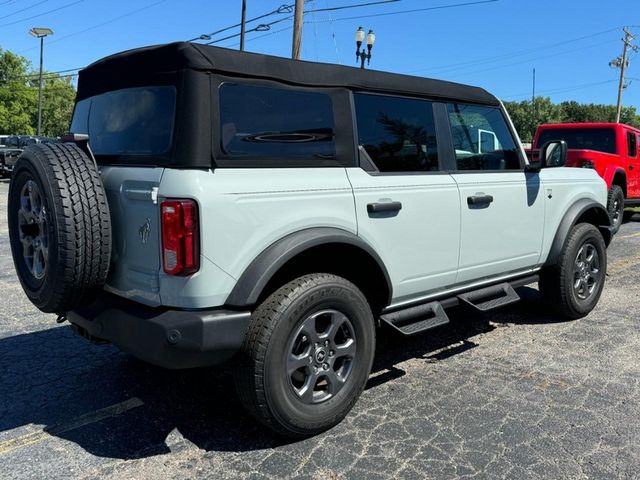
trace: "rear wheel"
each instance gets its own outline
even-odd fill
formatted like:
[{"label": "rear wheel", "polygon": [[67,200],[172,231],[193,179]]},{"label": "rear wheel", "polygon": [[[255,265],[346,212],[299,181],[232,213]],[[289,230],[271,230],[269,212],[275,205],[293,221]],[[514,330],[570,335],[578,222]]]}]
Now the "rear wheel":
[{"label": "rear wheel", "polygon": [[608,193],[608,197],[607,208],[611,223],[612,229],[612,233],[617,233],[623,221],[624,199],[624,194],[622,188],[617,185],[612,185]]},{"label": "rear wheel", "polygon": [[285,285],[270,296],[255,311],[242,350],[236,377],[238,393],[243,404],[259,421],[280,434],[293,437],[302,437],[317,434],[339,423],[351,409],[363,390],[371,368],[375,346],[374,320],[367,301],[357,287],[343,278],[328,274],[313,274],[301,277]]},{"label": "rear wheel", "polygon": [[587,315],[596,306],[604,286],[607,264],[606,247],[601,234],[596,227],[590,224],[582,223],[572,227],[556,265],[547,268],[541,272],[539,284],[540,290],[543,297],[558,314],[570,319],[576,319]]}]

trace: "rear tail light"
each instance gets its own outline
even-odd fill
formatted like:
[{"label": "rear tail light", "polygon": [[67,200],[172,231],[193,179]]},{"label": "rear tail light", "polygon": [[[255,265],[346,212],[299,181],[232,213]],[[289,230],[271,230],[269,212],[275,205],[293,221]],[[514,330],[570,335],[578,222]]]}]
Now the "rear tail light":
[{"label": "rear tail light", "polygon": [[186,276],[197,272],[199,268],[199,225],[197,203],[192,200],[182,200],[170,199],[161,203],[162,250],[164,271],[170,275]]},{"label": "rear tail light", "polygon": [[594,169],[595,167],[594,161],[586,159],[588,160],[582,160],[581,167],[583,168],[587,168]]}]

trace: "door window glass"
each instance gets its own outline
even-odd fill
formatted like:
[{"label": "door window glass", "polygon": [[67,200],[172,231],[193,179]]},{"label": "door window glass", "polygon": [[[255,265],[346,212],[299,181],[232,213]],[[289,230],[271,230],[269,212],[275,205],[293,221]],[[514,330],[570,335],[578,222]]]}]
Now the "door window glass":
[{"label": "door window glass", "polygon": [[432,105],[431,101],[398,97],[367,94],[354,94],[359,145],[363,147],[380,172],[435,171],[439,170],[436,137]]},{"label": "door window glass", "polygon": [[335,126],[332,100],[328,94],[307,91],[251,85],[223,84],[220,88],[220,115],[221,119],[220,144],[222,151],[231,157],[258,158],[317,158],[332,159],[336,157],[335,136]]},{"label": "door window glass", "polygon": [[636,157],[637,153],[637,139],[636,134],[632,132],[628,132],[627,134],[628,142],[628,156],[631,157]]},{"label": "door window glass", "polygon": [[521,165],[517,147],[500,109],[495,107],[461,104],[447,104],[458,170],[521,170]]}]

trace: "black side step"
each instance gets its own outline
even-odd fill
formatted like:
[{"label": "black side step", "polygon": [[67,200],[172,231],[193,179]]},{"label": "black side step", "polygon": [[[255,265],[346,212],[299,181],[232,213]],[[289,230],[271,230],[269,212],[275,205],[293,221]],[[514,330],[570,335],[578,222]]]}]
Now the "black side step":
[{"label": "black side step", "polygon": [[461,303],[465,304],[479,311],[484,312],[514,303],[521,299],[518,294],[508,282],[462,294],[457,297]]},{"label": "black side step", "polygon": [[439,301],[413,307],[403,310],[382,315],[381,320],[404,335],[415,335],[439,326],[449,323],[449,319]]}]

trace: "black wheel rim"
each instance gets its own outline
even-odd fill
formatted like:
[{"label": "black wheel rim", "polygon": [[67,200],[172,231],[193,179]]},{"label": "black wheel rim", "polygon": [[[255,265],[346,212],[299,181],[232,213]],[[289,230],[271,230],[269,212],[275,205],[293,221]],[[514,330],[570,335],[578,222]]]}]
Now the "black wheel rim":
[{"label": "black wheel rim", "polygon": [[595,246],[591,243],[585,243],[579,249],[574,262],[573,277],[573,286],[574,292],[579,299],[584,300],[588,299],[596,291],[600,281],[600,261],[598,252]]},{"label": "black wheel rim", "polygon": [[613,202],[611,206],[611,222],[613,226],[617,225],[620,221],[620,220],[622,213],[622,203],[617,197],[613,199]]},{"label": "black wheel rim", "polygon": [[335,396],[347,383],[353,371],[357,347],[354,327],[348,317],[338,310],[326,309],[309,315],[296,329],[292,334],[285,355],[286,373],[289,385],[298,399],[305,404],[316,404],[324,402]]},{"label": "black wheel rim", "polygon": [[29,179],[23,186],[20,193],[20,203],[17,216],[18,222],[19,239],[22,245],[22,256],[27,269],[35,279],[40,280],[46,275],[48,261],[49,243],[47,223],[47,212],[40,189],[35,181]]}]

